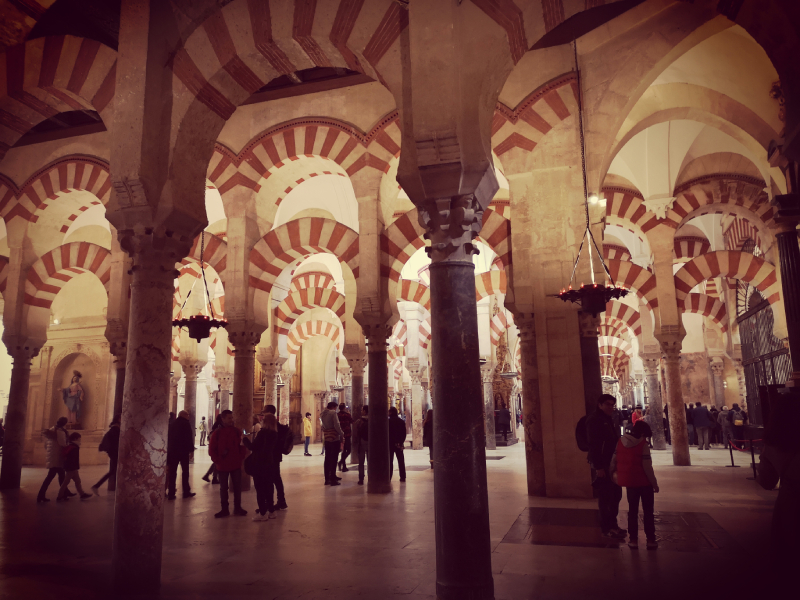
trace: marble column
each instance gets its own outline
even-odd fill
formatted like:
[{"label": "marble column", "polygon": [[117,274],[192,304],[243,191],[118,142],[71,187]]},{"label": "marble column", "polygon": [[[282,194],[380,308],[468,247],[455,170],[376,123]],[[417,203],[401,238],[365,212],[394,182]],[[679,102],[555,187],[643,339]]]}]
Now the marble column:
[{"label": "marble column", "polygon": [[713,360],[709,363],[713,378],[714,396],[715,405],[719,410],[725,404],[724,381],[724,362],[721,359],[717,360]]},{"label": "marble column", "polygon": [[746,407],[746,382],[743,364],[741,358],[735,358],[732,360],[737,377],[737,381],[739,390],[739,396],[740,400],[739,403],[740,407]]},{"label": "marble column", "polygon": [[206,362],[193,362],[191,363],[183,364],[183,368],[185,377],[184,406],[183,410],[189,412],[189,420],[194,436],[196,431],[196,416],[197,410],[196,406],[197,394],[198,376],[205,366]]},{"label": "marble column", "polygon": [[602,393],[602,378],[600,357],[598,341],[598,328],[600,324],[600,318],[584,311],[578,311],[579,323],[580,345],[585,407],[587,416],[597,411],[597,402]]},{"label": "marble column", "polygon": [[663,423],[663,409],[660,385],[658,379],[658,371],[660,364],[660,355],[652,355],[648,356],[642,355],[642,359],[644,366],[644,371],[645,385],[647,386],[649,401],[648,414],[653,414],[652,425],[653,434],[652,438],[653,448],[657,450],[666,450],[666,441]]},{"label": "marble column", "polygon": [[125,368],[127,357],[126,349],[127,347],[127,341],[122,342],[111,342],[110,346],[110,350],[113,356],[116,370],[115,388],[113,412],[113,419],[115,420],[121,417],[124,390],[125,372]]},{"label": "marble column", "polygon": [[363,327],[367,340],[369,373],[368,380],[370,400],[369,404],[368,477],[367,493],[388,493],[392,491],[390,479],[390,469],[391,461],[389,441],[388,412],[389,406],[388,387],[387,340],[391,333],[385,325]]},{"label": "marble column", "polygon": [[673,464],[677,466],[690,466],[691,462],[689,450],[689,443],[685,409],[682,393],[680,367],[681,349],[682,345],[680,339],[662,336],[658,338],[664,355],[665,363],[667,401],[669,408],[669,418],[673,459]]},{"label": "marble column", "polygon": [[119,459],[115,500],[112,558],[114,582],[117,589],[142,593],[154,593],[160,586],[166,472],[166,453],[170,375],[167,359],[171,354],[172,328],[172,305],[174,289],[175,265],[189,250],[189,240],[119,231],[121,245],[133,257],[132,278],[130,288],[130,317],[119,451]]},{"label": "marble column", "polygon": [[259,348],[257,358],[261,364],[264,375],[265,383],[265,389],[264,406],[275,406],[277,412],[278,408],[279,400],[276,393],[277,374],[279,373],[282,366],[286,361],[286,358],[272,355],[271,349],[264,349],[269,352],[265,353]]},{"label": "marble column", "polygon": [[411,438],[413,450],[420,450],[423,448],[422,443],[422,424],[424,419],[423,412],[423,392],[421,382],[419,363],[419,358],[408,358],[407,363],[411,379],[411,388],[410,392],[411,404]]},{"label": "marble column", "polygon": [[217,371],[217,379],[220,385],[220,394],[219,411],[227,410],[231,410],[230,401],[230,395],[233,376],[227,371]]},{"label": "marble column", "polygon": [[[366,357],[359,357],[357,358],[348,358],[348,362],[351,368],[352,376],[352,400],[351,413],[354,421],[361,417],[362,408],[364,404],[364,371],[367,361]],[[358,456],[353,452],[350,457],[350,464],[358,464]]]},{"label": "marble column", "polygon": [[523,409],[522,422],[525,438],[528,494],[532,496],[546,496],[545,469],[541,412],[541,401],[539,390],[538,362],[535,323],[535,318],[533,314],[517,314],[514,319],[519,331],[519,337],[520,341],[523,397]]},{"label": "marble column", "polygon": [[279,422],[285,425],[289,425],[290,419],[290,387],[291,376],[288,371],[282,371],[280,372],[282,384],[278,390],[278,405]]},{"label": "marble column", "polygon": [[[235,426],[241,430],[250,432],[252,428],[253,408],[253,391],[255,372],[255,361],[256,345],[260,338],[260,333],[245,323],[229,323],[227,329],[230,341],[234,348],[233,401],[232,409]],[[250,476],[242,472],[242,491],[248,491],[251,485]]]},{"label": "marble column", "polygon": [[6,418],[4,422],[5,430],[5,438],[3,447],[2,464],[0,468],[0,490],[18,489],[20,486],[25,434],[24,430],[26,421],[32,359],[38,354],[39,348],[33,344],[27,345],[23,344],[19,346],[9,345],[8,353],[13,358]]},{"label": "marble column", "polygon": [[[496,450],[495,420],[495,412],[493,392],[493,378],[495,365],[490,361],[487,362],[481,366],[481,376],[483,387],[484,417],[486,442],[486,449]],[[515,413],[512,410],[512,417],[514,420],[514,425],[516,425]]]},{"label": "marble column", "polygon": [[[178,388],[181,377],[181,374],[178,373],[171,376],[170,381],[169,404],[169,408],[168,412],[171,412],[177,414]],[[123,384],[124,386],[124,379]]]}]

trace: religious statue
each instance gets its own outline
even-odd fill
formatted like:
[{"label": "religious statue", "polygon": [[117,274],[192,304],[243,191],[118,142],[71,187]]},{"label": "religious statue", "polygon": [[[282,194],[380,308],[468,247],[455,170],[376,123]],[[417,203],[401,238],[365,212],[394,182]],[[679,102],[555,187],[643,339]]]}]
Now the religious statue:
[{"label": "religious statue", "polygon": [[62,390],[63,400],[68,410],[68,424],[79,424],[81,406],[85,398],[84,391],[80,383],[82,375],[78,370],[74,370],[70,385]]}]

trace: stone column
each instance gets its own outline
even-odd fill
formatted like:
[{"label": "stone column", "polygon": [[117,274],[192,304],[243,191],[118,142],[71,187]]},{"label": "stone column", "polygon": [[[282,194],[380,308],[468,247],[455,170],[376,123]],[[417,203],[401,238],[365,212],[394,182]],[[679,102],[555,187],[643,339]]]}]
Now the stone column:
[{"label": "stone column", "polygon": [[[493,394],[493,378],[495,365],[490,361],[488,361],[480,367],[483,387],[484,416],[485,422],[486,449],[495,450],[496,446],[494,401]],[[514,422],[514,426],[516,426],[516,419],[515,412],[512,410]]]},{"label": "stone column", "polygon": [[649,403],[648,412],[654,415],[652,428],[653,434],[652,441],[654,449],[659,450],[666,450],[666,441],[663,423],[663,409],[660,385],[658,379],[658,371],[660,364],[660,355],[642,355],[644,367],[644,375],[649,397]]},{"label": "stone column", "polygon": [[282,424],[289,425],[290,419],[290,391],[291,387],[290,383],[291,379],[291,374],[287,371],[281,371],[280,376],[281,374],[282,385],[279,389],[278,393],[279,399],[278,414],[279,412],[279,422]]},{"label": "stone column", "polygon": [[434,381],[437,403],[433,422],[437,597],[446,600],[460,598],[488,599],[493,597],[484,424],[485,414],[480,364],[475,277],[472,256],[477,251],[472,242],[480,228],[482,208],[473,194],[427,201],[418,207],[421,221],[431,242],[430,286]]},{"label": "stone column", "polygon": [[[250,431],[252,427],[253,409],[253,391],[255,371],[255,360],[256,346],[262,333],[247,322],[229,323],[227,329],[230,342],[234,348],[233,403],[232,408],[235,426],[241,430]],[[250,477],[243,472],[242,477],[242,491],[250,490]]]},{"label": "stone column", "polygon": [[114,360],[116,371],[115,390],[113,412],[113,419],[119,419],[121,416],[124,391],[125,372],[127,357],[127,340],[123,341],[111,342],[110,347],[111,354],[114,356]]},{"label": "stone column", "polygon": [[219,411],[227,410],[231,410],[230,401],[230,395],[233,378],[231,374],[227,371],[217,371],[217,379],[220,385],[220,402]]},{"label": "stone column", "polygon": [[388,413],[389,406],[388,389],[387,340],[392,331],[384,325],[363,327],[367,339],[369,372],[368,380],[370,401],[369,416],[369,425],[368,493],[391,493],[390,470],[391,460],[389,442]]},{"label": "stone column", "polygon": [[184,406],[184,410],[189,413],[189,420],[194,436],[196,429],[196,412],[197,386],[199,373],[202,371],[206,363],[198,361],[196,362],[182,363],[185,379]]},{"label": "stone column", "polygon": [[710,361],[710,368],[712,373],[713,379],[715,406],[720,409],[725,404],[724,385],[724,364],[721,358]]},{"label": "stone column", "polygon": [[598,399],[602,394],[602,381],[600,357],[598,341],[598,329],[600,322],[600,318],[584,311],[578,311],[579,322],[580,344],[585,406],[587,415],[596,412]]},{"label": "stone column", "polygon": [[264,406],[270,405],[276,407],[276,412],[279,407],[276,392],[276,387],[277,375],[287,359],[279,356],[275,356],[271,348],[259,348],[257,357],[262,367],[265,379],[265,389]]},{"label": "stone column", "polygon": [[523,397],[523,409],[522,422],[525,438],[528,494],[534,496],[546,496],[545,468],[541,414],[541,402],[539,390],[538,362],[535,323],[535,317],[531,314],[517,314],[514,319],[518,328],[520,341]]},{"label": "stone column", "polygon": [[3,447],[2,466],[0,470],[0,490],[18,489],[20,485],[24,445],[24,430],[26,421],[31,367],[31,361],[38,354],[39,348],[32,343],[18,346],[8,345],[8,353],[13,359],[8,402],[6,418],[4,422],[5,430],[5,439]]},{"label": "stone column", "polygon": [[422,444],[423,400],[423,394],[421,382],[419,359],[415,357],[406,359],[406,365],[410,375],[411,381],[410,397],[411,407],[411,415],[410,420],[412,443],[412,450],[420,450],[423,448]]},{"label": "stone column", "polygon": [[172,298],[174,290],[175,264],[189,251],[189,240],[182,240],[177,236],[160,238],[154,234],[137,235],[132,232],[120,232],[121,245],[133,258],[127,359],[121,425],[117,487],[115,501],[112,561],[116,589],[149,593],[157,590],[160,584],[166,469],[166,452],[170,374],[167,357],[171,355],[172,319]]},{"label": "stone column", "polygon": [[169,405],[168,412],[172,412],[177,414],[177,410],[178,390],[179,382],[181,378],[181,373],[172,375],[170,379]]},{"label": "stone column", "polygon": [[[358,357],[348,358],[348,363],[351,367],[352,379],[352,404],[351,408],[353,419],[356,420],[361,417],[361,413],[364,402],[364,370],[368,359],[364,356]],[[358,456],[353,452],[350,457],[350,464],[358,464]]]},{"label": "stone column", "polygon": [[677,466],[691,466],[685,409],[682,395],[680,369],[681,341],[677,336],[662,335],[658,337],[665,360],[666,384],[667,400],[669,408],[669,418],[673,458],[673,464]]},{"label": "stone column", "polygon": [[746,407],[746,382],[744,369],[741,358],[734,358],[733,361],[735,371],[737,375],[737,381],[739,389],[740,407]]}]

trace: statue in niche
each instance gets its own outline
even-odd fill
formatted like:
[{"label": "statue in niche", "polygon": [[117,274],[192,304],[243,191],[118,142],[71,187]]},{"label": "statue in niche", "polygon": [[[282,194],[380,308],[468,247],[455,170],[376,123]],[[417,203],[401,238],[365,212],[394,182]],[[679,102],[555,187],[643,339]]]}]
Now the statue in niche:
[{"label": "statue in niche", "polygon": [[62,390],[63,400],[68,410],[68,424],[75,425],[79,424],[82,403],[84,402],[85,396],[84,391],[80,383],[82,375],[79,371],[74,370],[70,385]]}]

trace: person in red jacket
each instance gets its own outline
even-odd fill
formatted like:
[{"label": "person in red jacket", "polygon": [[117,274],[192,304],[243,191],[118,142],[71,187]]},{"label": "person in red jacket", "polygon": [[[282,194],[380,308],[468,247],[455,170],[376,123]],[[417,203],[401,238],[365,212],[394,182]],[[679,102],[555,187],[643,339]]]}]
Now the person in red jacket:
[{"label": "person in red jacket", "polygon": [[648,424],[643,420],[638,420],[630,432],[625,434],[617,443],[616,451],[612,459],[610,470],[613,478],[619,486],[626,488],[629,507],[628,518],[629,548],[638,549],[638,515],[640,499],[642,504],[644,528],[647,540],[647,549],[654,549],[658,547],[655,532],[654,509],[654,494],[660,490],[652,467],[651,453],[646,439],[652,436],[652,432]]},{"label": "person in red jacket", "polygon": [[242,444],[242,434],[234,425],[233,413],[229,410],[225,410],[220,414],[222,426],[213,432],[209,441],[209,453],[219,475],[220,487],[221,511],[215,514],[216,519],[230,516],[228,490],[230,481],[233,489],[234,501],[234,509],[233,514],[237,516],[244,516],[248,513],[241,506],[242,464],[247,450]]}]

